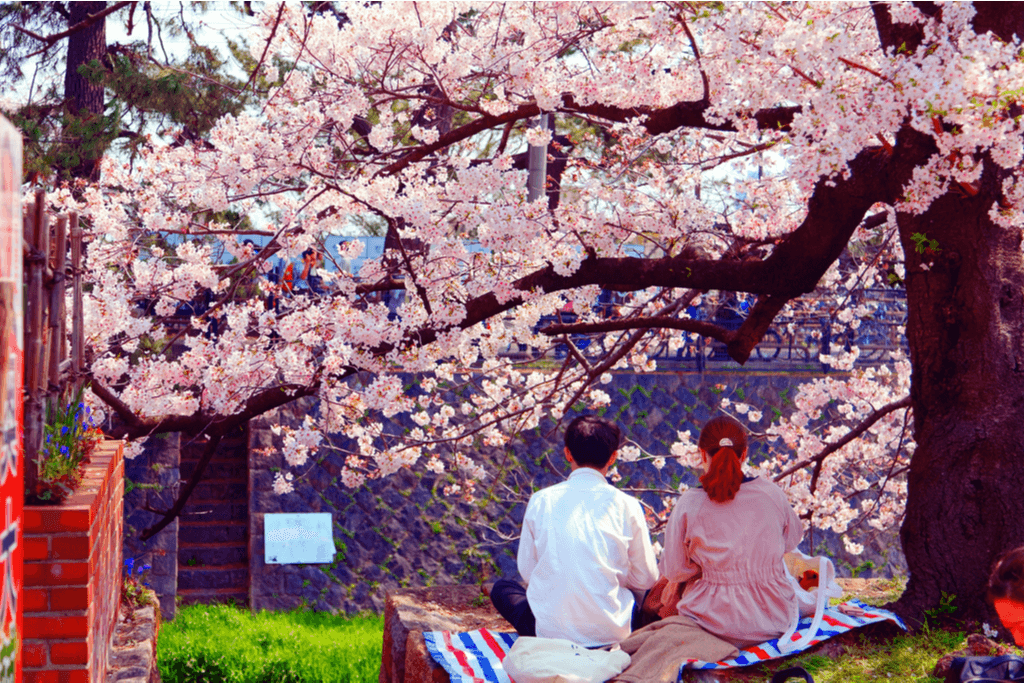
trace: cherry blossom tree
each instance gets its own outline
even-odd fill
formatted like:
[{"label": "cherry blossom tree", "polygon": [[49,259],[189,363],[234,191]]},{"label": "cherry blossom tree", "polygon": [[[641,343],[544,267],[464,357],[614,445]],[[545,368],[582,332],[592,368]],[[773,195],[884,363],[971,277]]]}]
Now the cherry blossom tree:
[{"label": "cherry blossom tree", "polygon": [[[450,493],[469,497],[488,474],[473,456],[477,445],[503,446],[519,432],[581,403],[596,409],[609,402],[601,384],[615,368],[652,369],[654,347],[681,348],[701,336],[724,342],[734,360],[745,362],[774,321],[796,309],[815,288],[832,292],[837,330],[854,328],[873,311],[854,295],[860,287],[891,285],[906,288],[909,356],[886,367],[857,370],[855,345],[827,359],[851,376],[810,382],[796,398],[794,414],[770,424],[744,404],[728,407],[774,438],[773,458],[758,468],[784,485],[808,523],[844,532],[855,519],[881,529],[899,525],[911,581],[896,608],[913,618],[951,594],[964,617],[984,619],[983,580],[996,553],[1024,542],[1024,463],[1021,459],[1024,329],[1021,162],[1024,10],[1018,4],[918,3],[396,3],[344,6],[347,23],[291,5],[269,6],[253,34],[253,57],[266,82],[280,82],[258,109],[224,117],[196,144],[152,145],[135,163],[107,157],[99,184],[78,199],[63,189],[51,193],[53,205],[89,215],[91,390],[121,418],[136,447],[149,434],[177,430],[210,437],[203,465],[228,429],[299,397],[316,396],[322,408],[299,429],[281,430],[288,464],[275,487],[286,492],[329,433],[342,432],[358,443],[341,478],[351,487],[409,466],[458,475]],[[325,271],[325,294],[290,297],[263,281],[256,297],[251,285],[276,258],[292,259],[359,220],[386,225],[388,250],[354,275]],[[740,292],[755,303],[733,331],[687,313],[716,292]],[[548,180],[549,196],[530,201],[518,154],[537,145],[564,161]],[[553,371],[525,365],[502,353],[510,347],[544,347],[558,340],[568,345],[567,358]],[[168,324],[176,309],[208,290],[213,305],[182,329]],[[407,413],[419,427],[399,434],[384,428],[384,420]],[[693,460],[691,437],[683,433],[672,452],[649,455]],[[597,303],[601,289],[625,296],[613,315]],[[580,333],[601,334],[599,354],[572,344]],[[575,321],[537,326],[571,303]],[[336,261],[357,255],[358,241],[326,256]],[[554,116],[554,131],[533,125],[542,112]],[[383,299],[400,291],[405,300],[392,312]],[[825,409],[839,420],[820,425]]]}]

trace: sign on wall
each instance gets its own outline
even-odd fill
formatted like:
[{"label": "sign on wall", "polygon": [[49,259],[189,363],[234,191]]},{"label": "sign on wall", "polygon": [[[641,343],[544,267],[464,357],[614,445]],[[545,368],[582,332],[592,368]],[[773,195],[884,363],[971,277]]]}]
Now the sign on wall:
[{"label": "sign on wall", "polygon": [[333,561],[335,550],[331,525],[333,516],[329,513],[297,513],[293,514],[267,513],[264,518],[265,564],[295,564],[328,563]]},{"label": "sign on wall", "polygon": [[24,492],[22,458],[22,390],[23,356],[21,166],[21,135],[5,118],[0,117],[0,681],[21,682],[21,650],[18,637],[22,630],[22,607],[19,601],[23,584],[23,545],[21,541]]}]

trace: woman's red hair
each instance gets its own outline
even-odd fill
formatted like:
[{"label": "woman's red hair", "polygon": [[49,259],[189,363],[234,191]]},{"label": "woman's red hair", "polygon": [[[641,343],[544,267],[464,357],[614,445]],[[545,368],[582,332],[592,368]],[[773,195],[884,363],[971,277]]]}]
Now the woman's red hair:
[{"label": "woman's red hair", "polygon": [[743,477],[740,458],[746,452],[747,446],[746,430],[737,420],[728,416],[719,416],[709,421],[702,430],[698,442],[699,448],[708,453],[711,459],[707,471],[700,479],[702,486],[711,500],[717,502],[727,502],[733,500],[740,487]]}]

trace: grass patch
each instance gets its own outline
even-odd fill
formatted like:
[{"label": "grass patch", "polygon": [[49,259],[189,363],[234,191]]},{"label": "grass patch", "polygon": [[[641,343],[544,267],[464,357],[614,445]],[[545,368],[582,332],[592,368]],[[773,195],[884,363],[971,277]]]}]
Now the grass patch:
[{"label": "grass patch", "polygon": [[232,683],[358,683],[377,681],[381,662],[383,617],[376,615],[346,617],[311,611],[263,612],[253,615],[248,610],[226,605],[193,605],[179,608],[175,619],[161,627],[158,643],[158,663],[162,680],[166,683],[201,683],[217,681]]},{"label": "grass patch", "polygon": [[899,681],[903,683],[941,683],[941,679],[930,676],[937,661],[941,656],[966,645],[964,633],[938,630],[912,636],[906,635],[896,636],[893,640],[884,642],[873,642],[863,637],[845,648],[845,652],[837,657],[830,657],[814,654],[796,659],[796,663],[807,669],[818,683],[865,683],[873,681]]}]

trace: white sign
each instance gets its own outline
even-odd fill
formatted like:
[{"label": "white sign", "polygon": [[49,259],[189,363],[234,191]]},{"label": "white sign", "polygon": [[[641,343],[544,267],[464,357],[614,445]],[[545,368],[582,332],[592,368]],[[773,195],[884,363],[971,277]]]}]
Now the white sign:
[{"label": "white sign", "polygon": [[333,561],[335,551],[332,528],[332,515],[327,513],[278,514],[269,513],[264,516],[265,564],[294,564],[329,563]]}]

